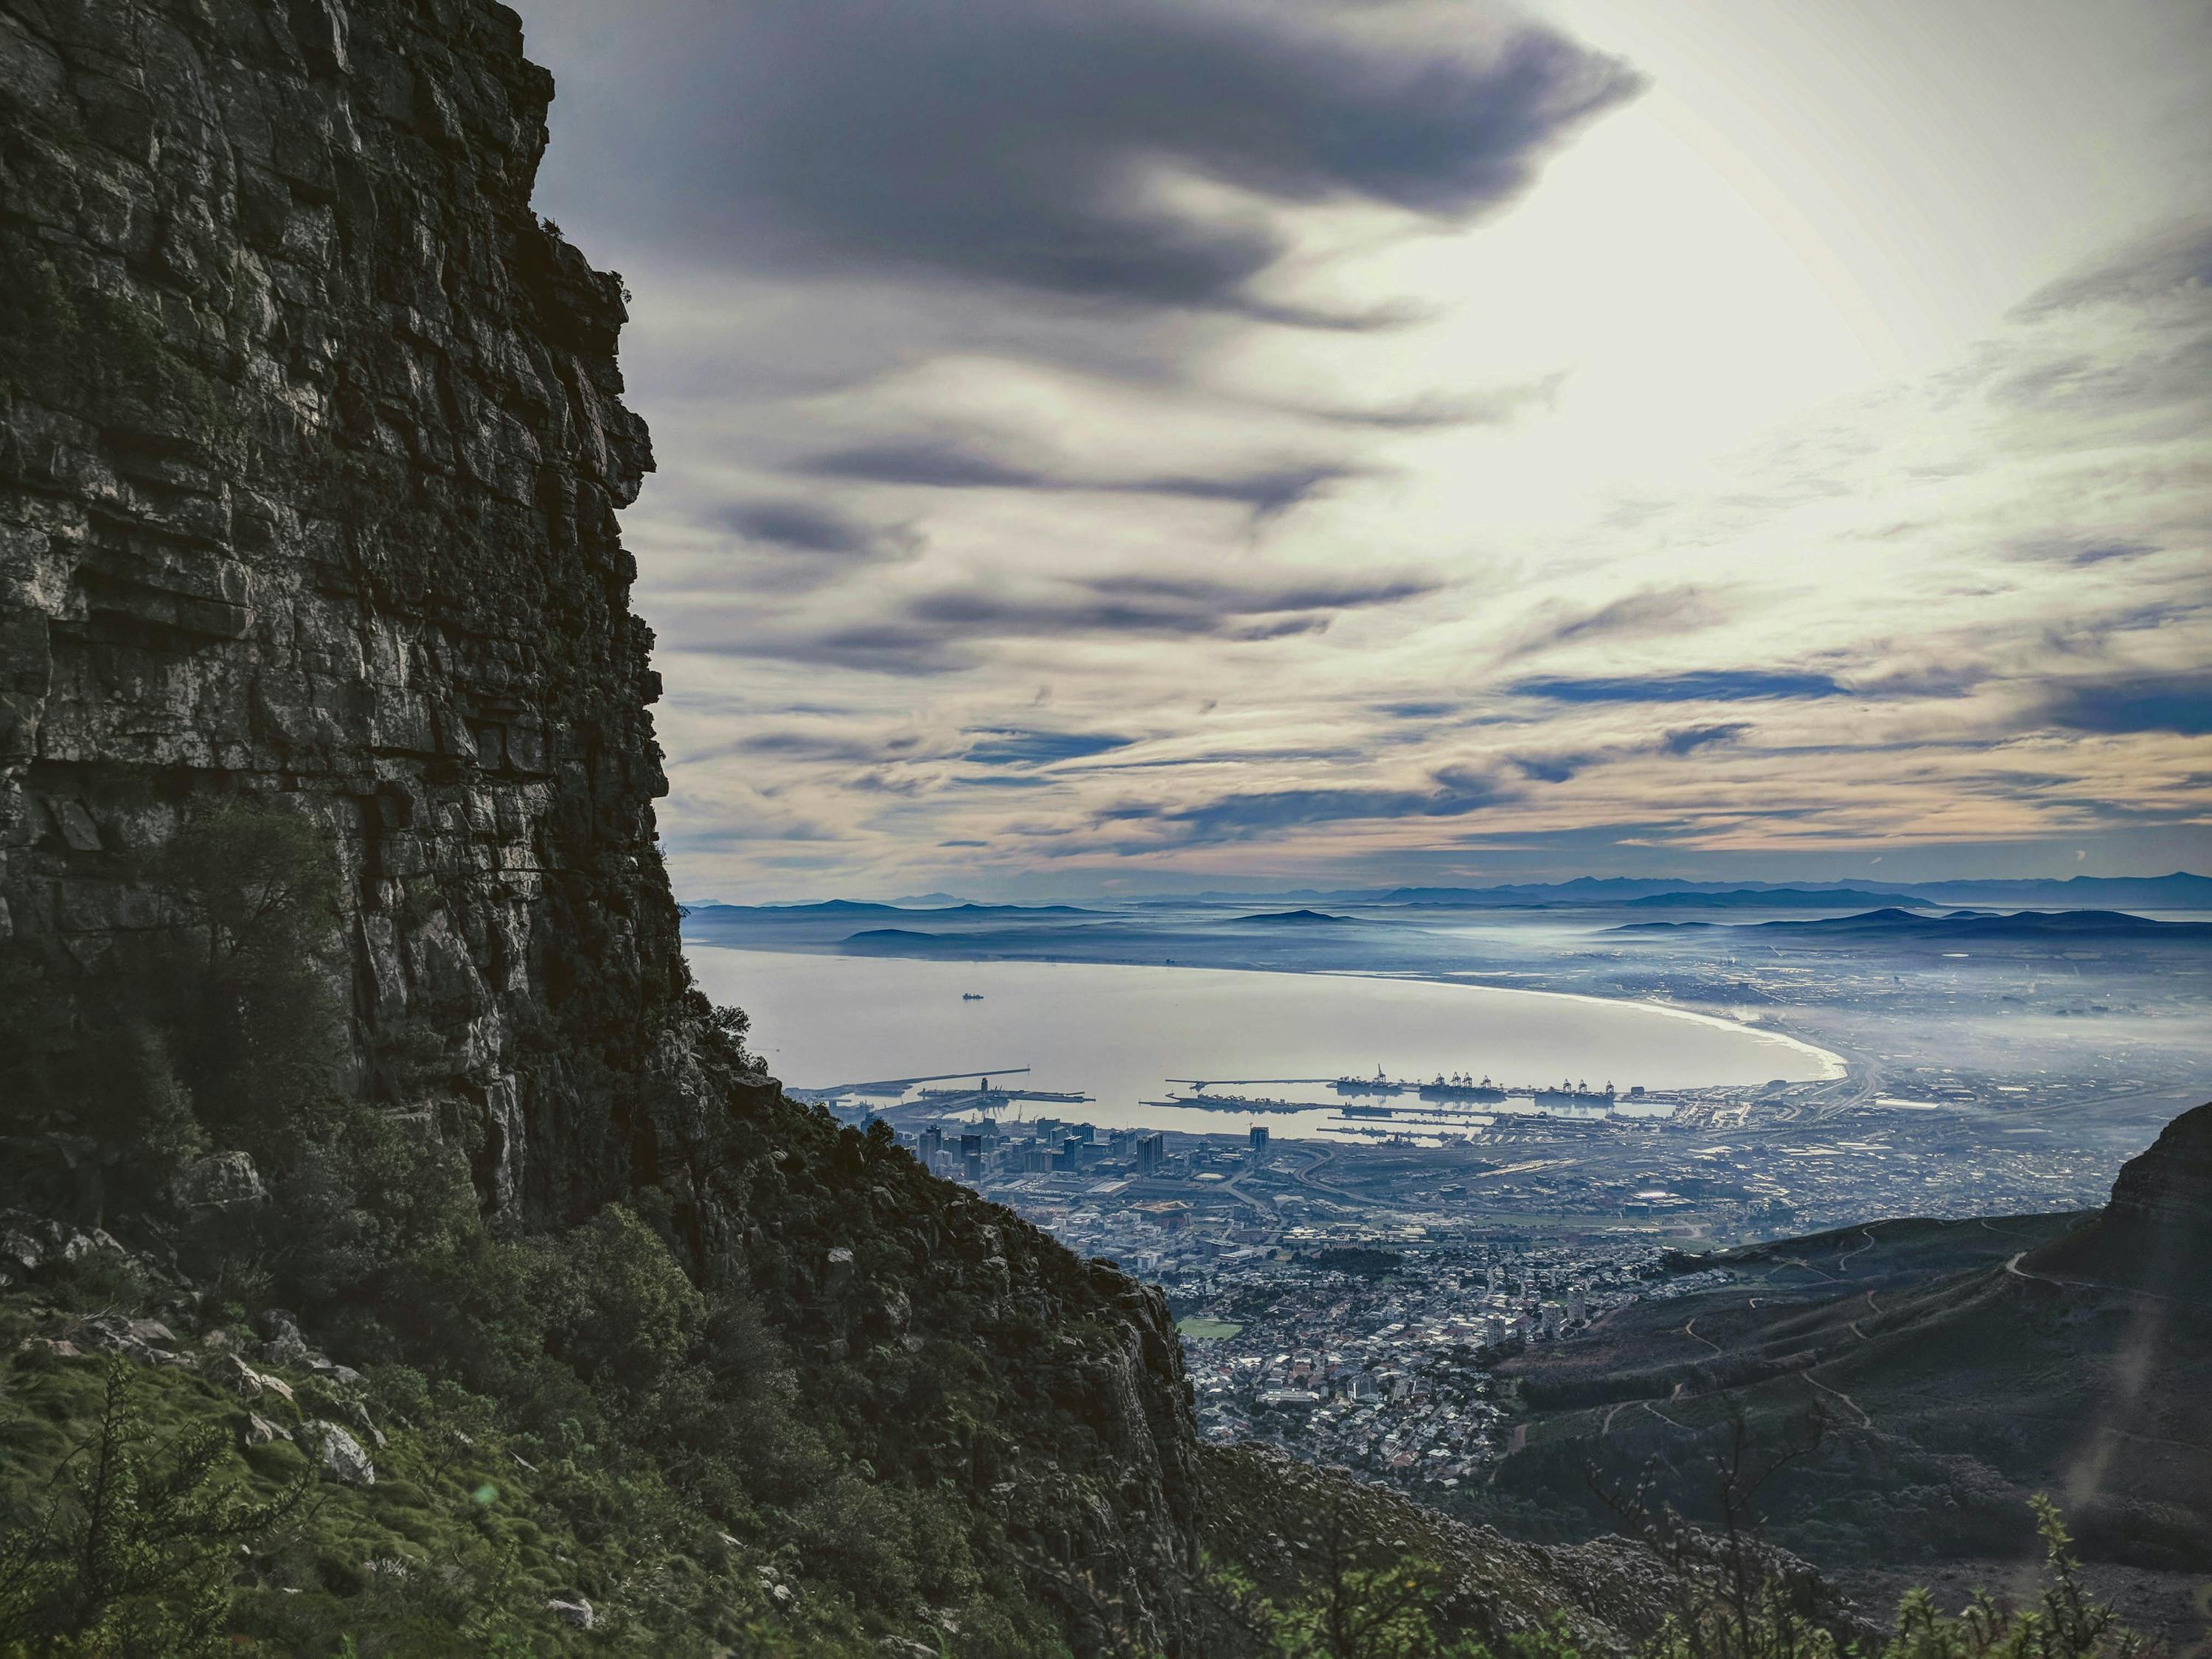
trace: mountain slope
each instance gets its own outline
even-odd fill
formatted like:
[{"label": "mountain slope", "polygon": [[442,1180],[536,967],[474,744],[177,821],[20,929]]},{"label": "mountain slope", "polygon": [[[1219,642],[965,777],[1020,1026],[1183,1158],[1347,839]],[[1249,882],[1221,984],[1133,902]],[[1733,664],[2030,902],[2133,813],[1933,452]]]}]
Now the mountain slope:
[{"label": "mountain slope", "polygon": [[1473,1510],[1577,1534],[1601,1524],[1581,1474],[1586,1462],[1620,1467],[1654,1456],[1675,1496],[1696,1512],[1700,1449],[1723,1431],[1731,1401],[1770,1438],[1786,1439],[1815,1410],[1827,1419],[1820,1454],[1784,1474],[1762,1499],[1780,1541],[1838,1573],[1947,1558],[1988,1563],[2033,1558],[2025,1498],[2040,1490],[2060,1500],[2091,1559],[2171,1575],[2212,1560],[2212,1410],[2200,1380],[2212,1370],[2212,1261],[2205,1223],[2212,1212],[2212,1106],[2180,1118],[2119,1176],[2110,1205],[2092,1215],[1888,1222],[1674,1261],[1677,1273],[1699,1274],[1678,1297],[1637,1304],[1600,1322],[1586,1338],[1532,1351],[1506,1366],[1529,1413],[1523,1449],[1506,1460]]}]

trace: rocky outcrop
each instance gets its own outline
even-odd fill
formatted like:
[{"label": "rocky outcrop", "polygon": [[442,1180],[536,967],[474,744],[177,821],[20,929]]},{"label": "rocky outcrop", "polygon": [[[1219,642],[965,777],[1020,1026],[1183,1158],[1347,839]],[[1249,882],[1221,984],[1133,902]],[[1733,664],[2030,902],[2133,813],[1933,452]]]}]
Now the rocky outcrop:
[{"label": "rocky outcrop", "polygon": [[347,1486],[367,1486],[374,1485],[376,1478],[373,1462],[363,1448],[346,1429],[329,1421],[317,1420],[306,1424],[299,1436],[313,1446],[320,1477]]},{"label": "rocky outcrop", "polygon": [[[643,425],[622,404],[614,350],[623,292],[530,212],[550,79],[523,58],[514,15],[484,1],[7,0],[0,5],[0,931],[64,973],[90,972],[161,914],[131,865],[198,806],[238,790],[283,799],[329,831],[345,871],[344,959],[364,1087],[469,1135],[487,1203],[548,1217],[586,1210],[630,1178],[631,1150],[602,1078],[636,1069],[655,1010],[683,986],[674,909],[655,848],[650,802],[665,787],[646,709],[658,692],[615,519],[652,464]],[[414,1060],[402,1078],[380,1059],[404,1035]]]},{"label": "rocky outcrop", "polygon": [[2151,1146],[2121,1167],[2106,1206],[2081,1227],[2023,1258],[2027,1272],[2145,1289],[2212,1304],[2212,1104],[2207,1103],[2171,1121]]},{"label": "rocky outcrop", "polygon": [[2121,1167],[2105,1215],[2114,1226],[2180,1237],[2201,1245],[2212,1244],[2212,1103],[2197,1107],[2169,1122],[2152,1146]]}]

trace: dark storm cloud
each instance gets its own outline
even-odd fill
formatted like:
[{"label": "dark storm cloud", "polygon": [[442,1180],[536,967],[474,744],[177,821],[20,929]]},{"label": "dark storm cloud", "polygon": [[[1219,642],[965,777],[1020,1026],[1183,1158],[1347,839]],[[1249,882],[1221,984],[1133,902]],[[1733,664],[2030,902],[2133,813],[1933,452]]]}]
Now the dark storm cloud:
[{"label": "dark storm cloud", "polygon": [[1376,705],[1376,712],[1394,719],[1411,720],[1421,720],[1444,717],[1457,713],[1458,704],[1443,702],[1406,702]]},{"label": "dark storm cloud", "polygon": [[1557,604],[1545,608],[1508,652],[1508,656],[1527,656],[1563,645],[1605,637],[1636,638],[1677,633],[1712,625],[1721,620],[1721,614],[1706,592],[1691,584],[1669,588],[1649,590],[1621,597],[1591,610],[1575,611]]},{"label": "dark storm cloud", "polygon": [[2146,544],[2116,542],[2083,547],[2074,553],[2070,562],[2081,566],[2146,556],[2159,551],[2158,548]]},{"label": "dark storm cloud", "polygon": [[1285,580],[1238,583],[1130,575],[1062,582],[1020,595],[986,586],[941,588],[908,599],[889,617],[814,631],[781,629],[761,623],[705,639],[674,641],[677,648],[851,667],[902,675],[934,675],[970,667],[979,662],[978,644],[1003,638],[1036,641],[1099,635],[1256,641],[1326,631],[1335,616],[1347,611],[1389,605],[1437,592],[1442,583],[1421,577],[1379,575],[1363,580]]},{"label": "dark storm cloud", "polygon": [[1520,798],[1518,785],[1474,769],[1451,767],[1433,772],[1429,788],[1321,787],[1237,793],[1190,806],[1138,803],[1110,808],[1099,815],[1098,823],[1148,823],[1161,826],[1172,844],[1249,840],[1306,826],[1347,821],[1459,817]]},{"label": "dark storm cloud", "polygon": [[1817,698],[1852,695],[1845,686],[1825,674],[1752,671],[1707,671],[1648,678],[1537,678],[1517,682],[1509,689],[1518,695],[1574,703],[1652,703]]},{"label": "dark storm cloud", "polygon": [[1523,776],[1533,781],[1554,783],[1568,781],[1601,757],[1584,752],[1526,755],[1510,757],[1509,763]]},{"label": "dark storm cloud", "polygon": [[801,729],[770,729],[749,733],[730,746],[734,751],[780,755],[805,760],[876,763],[906,761],[924,757],[929,746],[918,734],[902,733],[878,738],[841,730]]},{"label": "dark storm cloud", "polygon": [[2005,550],[2008,556],[2025,562],[2067,564],[2083,567],[2150,556],[2162,550],[2156,544],[2121,540],[2084,543],[2075,539],[2056,537],[2026,539],[2011,544]]},{"label": "dark storm cloud", "polygon": [[1092,775],[1122,772],[1178,770],[1225,766],[1246,767],[1287,763],[1309,763],[1322,761],[1355,763],[1372,759],[1371,750],[1362,744],[1325,745],[1297,744],[1272,747],[1207,750],[1194,754],[1136,760],[1109,761],[1060,769],[1063,775]]},{"label": "dark storm cloud", "polygon": [[1067,487],[1065,483],[1036,470],[1012,465],[949,440],[928,439],[862,445],[828,453],[802,462],[799,470],[819,476],[868,482],[950,489],[994,488],[1036,489]]},{"label": "dark storm cloud", "polygon": [[[2200,426],[2212,380],[2212,217],[2198,217],[2137,241],[2037,292],[2011,313],[2017,322],[2060,325],[2043,331],[2051,342],[2045,352],[2024,357],[1993,379],[1990,392],[2001,404],[2069,416],[2175,411],[2175,417]],[[2094,313],[2099,325],[2123,319],[2134,331],[2135,345],[2125,351],[2097,343],[2075,313]]]},{"label": "dark storm cloud", "polygon": [[1469,397],[1426,396],[1395,404],[1369,407],[1327,406],[1302,408],[1297,411],[1336,424],[1395,431],[1419,431],[1461,427],[1508,424],[1532,408],[1552,405],[1566,376],[1564,371],[1536,380]]},{"label": "dark storm cloud", "polygon": [[1325,630],[1334,616],[1345,611],[1395,604],[1437,591],[1438,582],[1412,578],[1235,585],[1208,580],[1125,576],[1074,582],[1038,597],[1019,597],[982,588],[945,589],[909,602],[903,617],[917,632],[934,631],[939,639],[988,635],[1036,637],[1106,633],[1255,640]]},{"label": "dark storm cloud", "polygon": [[1508,757],[1508,764],[1531,781],[1556,783],[1568,781],[1590,768],[1651,756],[1684,757],[1707,746],[1734,743],[1753,728],[1748,722],[1730,722],[1671,730],[1650,738],[1579,750],[1516,754]]},{"label": "dark storm cloud", "polygon": [[801,592],[823,585],[868,563],[910,558],[920,550],[921,539],[909,530],[878,528],[830,507],[789,500],[736,502],[713,516],[714,524],[741,537],[751,558],[742,579],[745,586],[762,592]]},{"label": "dark storm cloud", "polygon": [[929,438],[860,445],[821,454],[799,464],[799,470],[814,475],[855,481],[943,489],[1010,489],[1046,492],[1082,491],[1170,496],[1241,504],[1264,519],[1285,512],[1333,484],[1358,475],[1352,469],[1328,464],[1297,464],[1218,475],[1181,473],[1122,479],[1102,479],[1014,465],[955,440]]},{"label": "dark storm cloud", "polygon": [[868,554],[878,544],[878,532],[830,509],[800,502],[764,501],[734,505],[720,515],[722,525],[747,539],[799,551],[855,556]]},{"label": "dark storm cloud", "polygon": [[1282,235],[1255,213],[1180,213],[1145,191],[1147,172],[1159,166],[1225,183],[1276,204],[1362,199],[1457,222],[1512,199],[1564,136],[1638,88],[1633,73],[1546,28],[1520,24],[1474,50],[1380,36],[1360,27],[1359,9],[1133,0],[758,0],[740,5],[700,3],[638,40],[601,86],[563,88],[602,171],[599,191],[642,231],[704,260],[780,270],[917,270],[1120,304],[1279,313],[1251,297],[1247,284],[1286,251]]},{"label": "dark storm cloud", "polygon": [[1708,745],[1733,744],[1753,728],[1747,722],[1729,722],[1706,726],[1679,728],[1668,732],[1660,741],[1659,747],[1666,753],[1676,756],[1686,755]]},{"label": "dark storm cloud", "polygon": [[2136,677],[2072,684],[2059,688],[2046,708],[2046,717],[2055,725],[2074,730],[2110,734],[2160,732],[2191,736],[2212,735],[2212,675],[2200,674]]},{"label": "dark storm cloud", "polygon": [[2212,304],[2212,216],[2166,227],[2041,289],[2014,308],[2014,316],[2025,320],[2102,303],[2142,306],[2178,295],[2189,297],[2201,305]]},{"label": "dark storm cloud", "polygon": [[963,758],[975,763],[1006,766],[1030,766],[1091,757],[1130,746],[1136,739],[1113,733],[1091,733],[1013,729],[972,732],[976,740],[967,750]]}]

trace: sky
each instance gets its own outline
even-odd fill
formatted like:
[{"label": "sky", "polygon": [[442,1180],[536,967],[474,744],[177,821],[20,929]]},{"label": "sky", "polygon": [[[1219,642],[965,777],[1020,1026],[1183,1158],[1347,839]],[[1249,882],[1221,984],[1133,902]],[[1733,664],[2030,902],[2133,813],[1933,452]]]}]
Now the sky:
[{"label": "sky", "polygon": [[1363,887],[1634,874],[1767,879],[2155,873],[2212,863],[2212,6],[2197,0],[1542,0],[1522,8],[1462,0],[519,0],[531,52],[558,82],[537,206],[634,295],[623,351],[629,400],[651,422],[659,470],[623,521],[666,690],[656,716],[672,780],[660,827],[679,896],[750,902],[934,891],[1007,899],[1285,885]]}]

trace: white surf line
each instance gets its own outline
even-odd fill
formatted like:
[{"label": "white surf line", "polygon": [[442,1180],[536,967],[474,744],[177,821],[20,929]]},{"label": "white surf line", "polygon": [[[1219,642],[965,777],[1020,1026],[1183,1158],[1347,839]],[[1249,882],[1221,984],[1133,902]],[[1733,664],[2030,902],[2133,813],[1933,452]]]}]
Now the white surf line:
[{"label": "white surf line", "polygon": [[1668,1017],[1704,1024],[1736,1033],[1752,1036],[1802,1051],[1829,1068],[1827,1076],[1807,1081],[1831,1082],[1848,1076],[1849,1066],[1845,1057],[1783,1031],[1660,1001],[1522,987],[1468,982],[1466,979],[1419,973],[1383,973],[1345,969],[1282,969],[1317,977],[1345,977],[1395,982],[1425,982],[1510,994],[1588,1003],[1607,1007],[1644,1009]]}]

